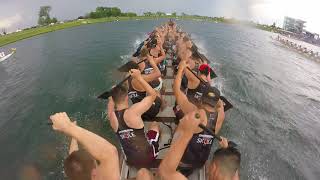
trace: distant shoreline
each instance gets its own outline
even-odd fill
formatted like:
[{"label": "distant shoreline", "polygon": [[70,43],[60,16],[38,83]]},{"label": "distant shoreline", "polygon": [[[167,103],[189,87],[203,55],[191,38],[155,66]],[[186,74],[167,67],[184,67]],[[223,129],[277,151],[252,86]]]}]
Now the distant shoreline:
[{"label": "distant shoreline", "polygon": [[[18,32],[14,32],[10,34],[0,36],[0,47],[19,41],[39,35],[60,30],[79,26],[98,23],[111,22],[117,21],[143,19],[143,20],[148,19],[159,19],[170,18],[174,19],[197,20],[202,20],[210,22],[232,24],[237,23],[237,21],[232,19],[226,19],[217,17],[211,18],[213,17],[191,16],[135,16],[133,17],[111,17],[95,19],[85,19],[69,21],[62,23],[57,23],[53,25],[32,28]],[[256,27],[256,28],[269,31],[271,30],[267,28],[264,29],[257,26]]]},{"label": "distant shoreline", "polygon": [[[141,19],[143,17],[109,17],[107,18],[93,19],[89,19],[77,20],[61,23],[57,23],[53,25],[48,25],[48,26],[32,28],[27,30],[23,30],[19,32],[15,32],[7,35],[1,36],[0,37],[0,47],[25,39],[33,37],[39,35],[64,29],[70,28],[83,25],[99,23],[116,21],[119,20]],[[148,18],[143,18],[146,19]]]}]

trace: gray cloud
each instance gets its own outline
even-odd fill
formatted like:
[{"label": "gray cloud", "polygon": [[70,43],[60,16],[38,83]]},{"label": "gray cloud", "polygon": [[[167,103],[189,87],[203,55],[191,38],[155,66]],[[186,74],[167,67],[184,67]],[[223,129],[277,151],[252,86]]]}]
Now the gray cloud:
[{"label": "gray cloud", "polygon": [[0,13],[0,26],[7,26],[7,28],[12,31],[18,28],[23,28],[37,24],[37,14],[41,5],[49,5],[52,7],[51,16],[57,17],[60,20],[73,19],[88,12],[93,10],[98,6],[116,6],[122,9],[122,11],[132,11],[141,14],[147,11],[154,11],[175,12],[179,13],[184,12],[188,14],[194,14],[210,16],[223,16],[240,18],[245,19],[250,17],[250,14],[248,10],[248,0],[223,0],[225,1],[217,0],[163,0],[159,1],[147,0],[71,0],[62,1],[64,0],[1,0]]},{"label": "gray cloud", "polygon": [[303,19],[307,21],[307,29],[310,29],[311,31],[320,32],[320,24],[316,15],[320,2],[319,0],[307,0],[303,3],[299,0],[213,0],[134,0],[0,0],[0,29],[4,27],[10,31],[14,31],[19,28],[19,29],[32,26],[37,24],[37,16],[40,6],[45,5],[49,5],[52,7],[51,16],[56,17],[60,20],[65,20],[74,19],[93,10],[98,6],[115,6],[121,8],[122,11],[132,11],[141,14],[147,11],[152,11],[175,12],[180,13],[184,12],[188,14],[195,14],[209,16],[216,16],[233,17],[239,19],[253,20],[262,23],[266,23],[270,24],[274,22],[281,26],[283,20],[283,16],[287,15]]}]

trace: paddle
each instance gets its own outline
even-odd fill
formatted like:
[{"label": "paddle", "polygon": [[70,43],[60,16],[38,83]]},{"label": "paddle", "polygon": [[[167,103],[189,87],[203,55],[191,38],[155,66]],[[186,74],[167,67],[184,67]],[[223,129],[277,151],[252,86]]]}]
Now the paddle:
[{"label": "paddle", "polygon": [[192,47],[191,47],[193,52],[194,52],[199,56],[202,61],[212,62],[210,60],[205,57],[207,56],[205,56],[198,51],[199,48],[193,43],[192,42]]},{"label": "paddle", "polygon": [[120,82],[115,86],[112,88],[110,88],[112,89],[101,94],[96,98],[100,99],[108,99],[112,94],[112,90],[116,87],[120,86],[121,85],[131,77],[131,75],[128,76]]},{"label": "paddle", "polygon": [[140,61],[137,63],[133,61],[129,61],[125,64],[118,68],[118,71],[123,72],[127,72],[132,69],[136,69],[138,67],[138,63],[139,64],[146,61],[147,59]]},{"label": "paddle", "polygon": [[144,45],[145,41],[147,41],[148,44],[151,40],[152,39],[153,39],[151,36],[151,35],[144,41],[142,41],[139,45],[136,51],[133,55],[133,57],[136,57],[140,55],[140,52],[142,48]]},{"label": "paddle", "polygon": [[[147,60],[144,60],[137,63],[132,61],[130,61],[128,62],[122,66],[118,68],[118,71],[123,72],[127,72],[131,69],[135,69],[137,66],[139,64]],[[144,41],[143,42],[142,41],[137,49],[137,50],[133,55],[133,57],[135,57],[139,56],[139,54],[141,50],[144,45]],[[152,38],[148,37],[150,38],[146,39],[148,45],[151,42]]]},{"label": "paddle", "polygon": [[135,57],[139,56],[141,50],[144,44],[144,40],[143,42],[141,42],[135,53],[134,52],[133,57]]},{"label": "paddle", "polygon": [[223,101],[224,105],[224,111],[228,111],[229,109],[233,108],[233,106],[224,96],[220,96],[220,99]]},{"label": "paddle", "polygon": [[[224,105],[224,110],[225,112],[232,108],[233,106],[224,96],[220,96],[220,99],[223,101]],[[196,77],[201,81],[199,82],[206,84],[206,82],[199,77],[198,76],[198,75],[193,72],[189,67],[186,68]]]}]

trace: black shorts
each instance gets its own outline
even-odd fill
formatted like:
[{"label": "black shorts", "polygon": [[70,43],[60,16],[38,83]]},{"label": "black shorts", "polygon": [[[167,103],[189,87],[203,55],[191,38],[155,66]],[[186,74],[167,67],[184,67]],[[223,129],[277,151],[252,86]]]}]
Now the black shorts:
[{"label": "black shorts", "polygon": [[149,130],[146,134],[146,135],[150,150],[149,153],[141,155],[137,154],[136,156],[132,157],[129,159],[127,159],[127,163],[128,165],[139,169],[142,168],[148,168],[152,167],[155,162],[155,160],[157,157],[159,153],[159,139],[160,134],[156,131],[153,130]]},{"label": "black shorts", "polygon": [[193,173],[194,169],[190,167],[182,167],[178,166],[177,171],[178,171],[186,177],[188,177],[189,176]]},{"label": "black shorts", "polygon": [[161,105],[161,98],[157,96],[157,97],[154,102],[152,106],[150,107],[148,111],[147,111],[141,116],[143,121],[152,121],[157,115],[160,111]]}]

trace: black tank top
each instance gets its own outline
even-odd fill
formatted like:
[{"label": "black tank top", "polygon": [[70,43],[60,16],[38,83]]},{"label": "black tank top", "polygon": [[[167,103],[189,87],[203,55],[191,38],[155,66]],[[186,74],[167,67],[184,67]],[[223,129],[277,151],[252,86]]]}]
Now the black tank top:
[{"label": "black tank top", "polygon": [[136,129],[128,127],[124,120],[123,116],[126,109],[118,111],[115,111],[116,116],[118,120],[118,129],[116,133],[120,141],[120,143],[129,164],[140,164],[137,162],[143,163],[141,162],[146,162],[150,161],[150,157],[152,156],[152,147],[148,144],[147,139],[145,136],[144,128],[138,129]]},{"label": "black tank top", "polygon": [[[142,74],[147,74],[145,75],[152,73],[153,69],[153,68],[150,64],[150,63],[146,61],[145,63],[145,67],[143,71],[142,70]],[[155,88],[159,86],[160,84],[160,82],[157,78],[156,80],[154,80],[150,82],[149,83],[152,88]]]},{"label": "black tank top", "polygon": [[143,92],[135,90],[132,85],[132,78],[129,78],[128,82],[129,84],[128,92],[128,96],[131,100],[133,104],[137,103],[141,101],[146,97],[146,93],[145,91]]},{"label": "black tank top", "polygon": [[[165,64],[165,59],[158,64],[157,65],[157,66],[161,72],[162,74],[164,72],[166,67]],[[152,57],[157,58],[161,56],[162,56],[162,52],[161,51],[157,54],[159,55],[156,57],[150,54]]]},{"label": "black tank top", "polygon": [[[214,138],[213,136],[208,133],[204,131],[201,132],[193,135],[187,147],[181,160],[182,163],[188,167],[194,168],[193,169],[202,167],[204,165],[210,154],[211,149]],[[208,122],[206,127],[212,129],[212,127],[215,127],[217,116],[217,112],[206,112],[208,120]]]},{"label": "black tank top", "polygon": [[206,86],[210,86],[210,83],[207,82],[205,83],[200,82],[198,86],[194,89],[190,89],[188,88],[186,92],[186,94],[188,98],[188,100],[194,104],[197,103],[199,103],[203,94],[204,90],[208,87]]},{"label": "black tank top", "polygon": [[162,74],[166,69],[166,60],[165,59],[162,61],[157,65],[159,69],[161,72]]}]

